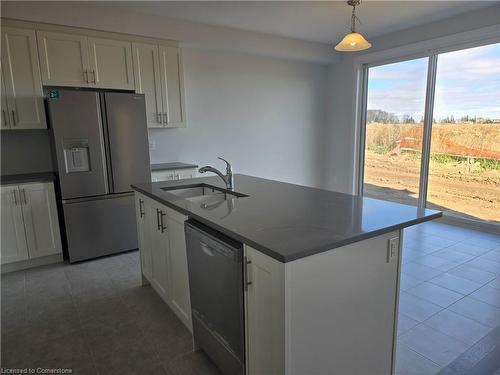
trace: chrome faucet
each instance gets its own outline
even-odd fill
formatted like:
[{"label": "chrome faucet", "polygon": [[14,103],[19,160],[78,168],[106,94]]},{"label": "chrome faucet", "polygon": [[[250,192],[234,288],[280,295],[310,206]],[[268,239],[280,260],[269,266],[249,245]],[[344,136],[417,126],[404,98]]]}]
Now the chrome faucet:
[{"label": "chrome faucet", "polygon": [[218,159],[223,160],[226,164],[226,173],[225,175],[217,169],[210,166],[206,166],[199,169],[199,173],[212,172],[218,175],[224,182],[228,190],[234,190],[234,182],[232,168],[231,164],[226,160],[220,157],[218,157]]}]

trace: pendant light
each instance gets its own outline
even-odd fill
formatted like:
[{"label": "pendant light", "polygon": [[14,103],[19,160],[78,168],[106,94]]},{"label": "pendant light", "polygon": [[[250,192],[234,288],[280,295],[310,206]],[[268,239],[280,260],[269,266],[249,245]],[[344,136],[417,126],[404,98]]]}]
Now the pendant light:
[{"label": "pendant light", "polygon": [[355,14],[356,6],[360,5],[361,0],[351,0],[347,1],[348,5],[353,7],[352,11],[351,22],[351,32],[344,36],[344,38],[333,48],[337,51],[344,52],[354,52],[363,50],[367,49],[371,47],[371,43],[368,42],[361,34],[357,33],[355,28],[357,19],[359,20]]}]

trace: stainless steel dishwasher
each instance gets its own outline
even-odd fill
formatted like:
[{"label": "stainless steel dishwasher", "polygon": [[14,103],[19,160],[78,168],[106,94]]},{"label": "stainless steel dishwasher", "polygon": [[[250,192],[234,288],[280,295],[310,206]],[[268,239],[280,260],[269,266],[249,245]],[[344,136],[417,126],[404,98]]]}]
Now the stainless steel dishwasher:
[{"label": "stainless steel dishwasher", "polygon": [[185,223],[191,304],[194,341],[207,354],[225,375],[245,374],[244,310],[243,271],[242,262],[244,245],[196,221],[189,219]]}]

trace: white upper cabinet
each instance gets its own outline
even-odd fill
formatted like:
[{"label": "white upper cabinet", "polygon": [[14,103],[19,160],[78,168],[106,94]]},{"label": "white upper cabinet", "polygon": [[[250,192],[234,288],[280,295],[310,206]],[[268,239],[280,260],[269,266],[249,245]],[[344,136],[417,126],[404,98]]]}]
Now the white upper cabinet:
[{"label": "white upper cabinet", "polygon": [[172,47],[141,43],[133,43],[134,71],[136,92],[145,94],[146,106],[148,122],[148,128],[186,127],[185,114],[184,86],[181,50],[177,47]]},{"label": "white upper cabinet", "polygon": [[42,70],[42,81],[44,85],[61,86],[88,87],[133,90],[135,87],[133,73],[131,43],[127,41],[89,37],[84,35],[42,31],[37,31],[40,59]]},{"label": "white upper cabinet", "polygon": [[132,90],[135,88],[132,61],[131,43],[127,41],[89,37],[88,40],[90,64],[90,80],[96,88],[110,88],[128,90]]},{"label": "white upper cabinet", "polygon": [[2,87],[5,93],[2,97],[2,128],[19,129],[47,129],[43,100],[42,86],[38,56],[35,31],[27,29],[2,27],[2,74],[3,78]]},{"label": "white upper cabinet", "polygon": [[132,43],[133,55],[134,73],[136,92],[138,93],[145,94],[147,125],[148,128],[160,128],[164,127],[163,122],[163,110],[162,97],[161,82],[159,66],[159,54],[157,45],[141,43]]},{"label": "white upper cabinet", "polygon": [[29,257],[33,258],[60,253],[62,250],[55,197],[54,187],[53,183],[34,183],[32,184],[24,184],[19,186],[20,198],[22,202],[22,206]]},{"label": "white upper cabinet", "polygon": [[2,264],[24,260],[28,259],[28,253],[23,220],[21,203],[18,186],[1,186],[1,261]]},{"label": "white upper cabinet", "polygon": [[42,76],[42,81],[44,85],[60,86],[70,86],[85,87],[90,86],[89,58],[88,54],[87,37],[82,35],[42,31],[37,31],[37,35]]},{"label": "white upper cabinet", "polygon": [[183,74],[182,54],[180,49],[176,47],[159,46],[160,62],[161,86],[162,90],[164,123],[166,127],[182,127],[186,126],[185,117],[184,83]]}]

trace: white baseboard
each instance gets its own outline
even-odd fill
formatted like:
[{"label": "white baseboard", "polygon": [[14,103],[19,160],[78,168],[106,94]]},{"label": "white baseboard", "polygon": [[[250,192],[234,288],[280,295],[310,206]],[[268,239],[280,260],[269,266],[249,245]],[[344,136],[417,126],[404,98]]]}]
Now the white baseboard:
[{"label": "white baseboard", "polygon": [[10,263],[4,264],[1,265],[1,274],[3,274],[17,271],[31,268],[45,265],[50,264],[62,262],[63,258],[62,253],[57,253],[59,254],[54,254],[50,255],[27,260]]}]

